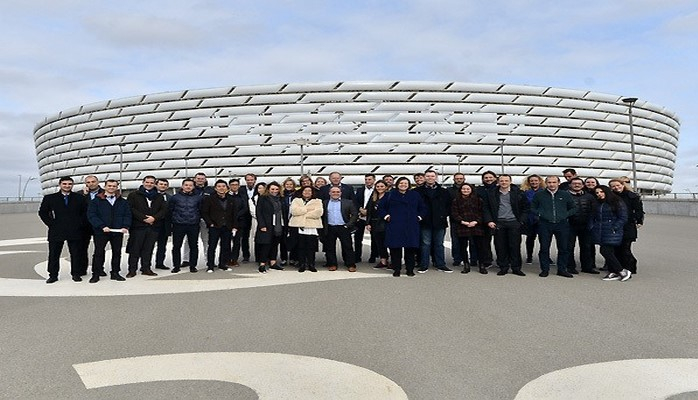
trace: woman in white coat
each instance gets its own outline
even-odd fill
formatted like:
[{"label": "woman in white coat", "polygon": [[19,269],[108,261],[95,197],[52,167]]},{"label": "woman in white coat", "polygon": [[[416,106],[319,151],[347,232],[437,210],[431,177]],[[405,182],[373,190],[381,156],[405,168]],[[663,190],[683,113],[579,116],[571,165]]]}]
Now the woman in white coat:
[{"label": "woman in white coat", "polygon": [[312,272],[317,272],[315,265],[315,254],[318,249],[318,229],[322,227],[323,204],[321,200],[315,198],[315,190],[310,187],[304,187],[301,193],[301,197],[293,199],[290,208],[290,215],[289,226],[298,228],[297,242],[296,247],[299,260],[299,267],[298,271],[302,273],[307,269]]}]

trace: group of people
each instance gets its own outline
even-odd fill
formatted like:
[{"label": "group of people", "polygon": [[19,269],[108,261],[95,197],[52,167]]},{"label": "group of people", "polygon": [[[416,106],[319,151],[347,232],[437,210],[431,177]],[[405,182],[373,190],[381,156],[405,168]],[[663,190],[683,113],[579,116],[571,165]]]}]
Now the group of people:
[{"label": "group of people", "polygon": [[[536,239],[539,243],[540,277],[548,277],[551,265],[557,265],[557,276],[570,277],[580,272],[599,274],[595,264],[596,244],[606,263],[601,269],[609,272],[603,279],[627,281],[638,269],[631,247],[644,216],[640,197],[629,188],[629,178],[612,179],[607,187],[594,178],[581,179],[572,168],[562,171],[566,181],[561,184],[558,176],[529,175],[520,186],[514,185],[509,175],[485,171],[478,187],[466,182],[464,174],[454,173],[452,186],[442,186],[434,169],[408,177],[364,175],[364,184],[355,189],[342,182],[342,174],[332,171],[327,180],[303,175],[297,182],[290,177],[282,182],[259,182],[253,173],[243,179],[218,180],[210,187],[205,173],[183,180],[181,188],[172,195],[168,180],[146,175],[139,189],[122,198],[117,180],[107,180],[102,187],[96,176],[86,176],[83,191],[74,191],[74,180],[68,176],[59,179],[59,192],[44,196],[38,214],[49,230],[48,284],[58,281],[60,253],[66,241],[71,255],[71,278],[78,283],[88,272],[88,250],[91,240],[94,245],[90,283],[107,276],[116,281],[126,280],[119,274],[124,233],[129,233],[126,247],[128,270],[126,279],[140,274],[154,276],[152,259],[155,252],[154,269],[170,270],[165,264],[167,240],[172,235],[172,274],[188,267],[191,272],[198,272],[199,237],[203,242],[207,271],[226,270],[254,258],[260,273],[292,266],[300,272],[317,272],[316,255],[321,246],[325,256],[324,269],[338,270],[337,241],[344,268],[353,273],[362,259],[364,234],[371,233],[369,263],[400,276],[403,266],[408,277],[427,272],[432,265],[441,272],[454,272],[447,266],[444,243],[447,230],[450,226],[452,266],[463,266],[461,273],[469,273],[473,267],[484,275],[495,262],[500,276],[510,272],[523,277],[521,243],[525,234],[526,263],[531,265]],[[112,248],[110,276],[104,269],[107,242]],[[556,240],[557,260],[551,260],[550,252],[553,236]],[[579,242],[579,270],[573,255]]]}]

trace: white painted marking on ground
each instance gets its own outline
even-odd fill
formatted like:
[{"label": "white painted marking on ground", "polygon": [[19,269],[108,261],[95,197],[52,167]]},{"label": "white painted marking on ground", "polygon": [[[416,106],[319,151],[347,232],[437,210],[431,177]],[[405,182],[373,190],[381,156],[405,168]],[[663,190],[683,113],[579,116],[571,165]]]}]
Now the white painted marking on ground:
[{"label": "white painted marking on ground", "polygon": [[32,253],[41,253],[41,251],[0,251],[0,255],[10,255],[15,254]]},{"label": "white painted marking on ground", "polygon": [[5,246],[31,245],[40,244],[47,244],[47,239],[44,237],[38,237],[36,238],[10,239],[8,240],[0,240],[0,247]]},{"label": "white painted marking on ground", "polygon": [[636,359],[588,364],[554,371],[533,380],[524,386],[518,393],[515,400],[631,399],[638,400],[665,399],[674,395],[698,391],[698,359]]},{"label": "white painted marking on ground", "polygon": [[73,365],[87,389],[146,382],[165,381],[198,380],[231,382],[247,386],[256,392],[261,400],[307,399],[398,400],[407,400],[407,395],[396,383],[373,371],[354,365],[326,359],[305,356],[269,353],[187,353],[125,358]]}]

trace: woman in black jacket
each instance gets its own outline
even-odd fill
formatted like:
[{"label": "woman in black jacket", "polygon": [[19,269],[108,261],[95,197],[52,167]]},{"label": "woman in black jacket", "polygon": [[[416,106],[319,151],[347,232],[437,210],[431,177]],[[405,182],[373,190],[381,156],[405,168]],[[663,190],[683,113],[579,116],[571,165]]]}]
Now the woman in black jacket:
[{"label": "woman in black jacket", "polygon": [[616,248],[620,245],[623,240],[623,226],[627,220],[627,209],[623,201],[611,191],[609,187],[600,184],[595,190],[597,201],[594,208],[592,216],[589,222],[593,242],[600,245],[600,252],[604,259],[609,272],[610,273],[601,279],[608,281],[615,280],[627,281],[631,276],[631,272],[626,269],[624,269],[620,261],[616,256]]},{"label": "woman in black jacket", "polygon": [[634,274],[637,274],[637,260],[633,254],[631,247],[633,242],[637,240],[638,234],[638,229],[643,225],[644,219],[644,213],[642,201],[639,195],[632,191],[628,186],[630,182],[628,178],[624,177],[609,181],[609,185],[612,191],[621,198],[627,207],[628,217],[623,230],[623,241],[617,249],[616,254],[624,267]]},{"label": "woman in black jacket", "polygon": [[373,192],[366,206],[367,214],[367,224],[366,229],[370,232],[372,244],[372,248],[378,249],[379,257],[379,261],[373,268],[378,269],[388,268],[388,251],[385,245],[385,222],[378,214],[378,203],[385,195],[387,191],[387,186],[384,181],[380,180],[375,183]]},{"label": "woman in black jacket", "polygon": [[279,244],[284,231],[284,224],[282,200],[280,197],[280,185],[276,182],[272,182],[268,184],[265,194],[260,195],[256,207],[257,228],[255,237],[255,241],[259,246],[259,273],[267,273],[267,266],[272,269],[283,270],[283,267],[279,266],[276,261]]}]

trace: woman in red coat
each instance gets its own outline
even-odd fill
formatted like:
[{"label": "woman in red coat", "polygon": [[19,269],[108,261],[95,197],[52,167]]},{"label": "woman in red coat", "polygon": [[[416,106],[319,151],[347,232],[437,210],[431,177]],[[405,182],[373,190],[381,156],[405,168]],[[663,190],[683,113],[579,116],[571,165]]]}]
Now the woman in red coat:
[{"label": "woman in red coat", "polygon": [[483,238],[484,234],[483,211],[482,199],[476,194],[473,186],[469,184],[464,184],[460,189],[452,203],[451,215],[455,225],[455,231],[458,237],[460,246],[460,252],[464,261],[464,267],[461,273],[469,273],[471,267],[468,262],[469,259],[467,250],[468,246],[471,242],[475,245],[480,274],[487,274],[487,270],[482,261],[481,256],[486,253],[485,244]]}]

